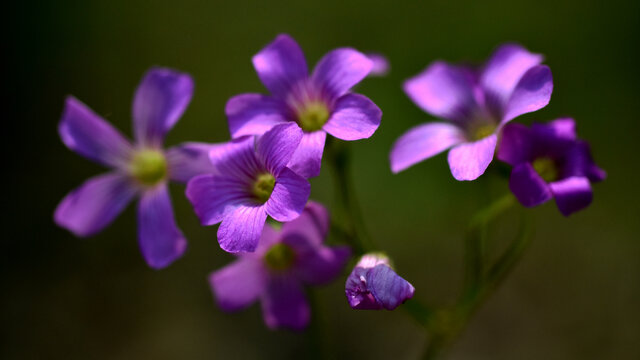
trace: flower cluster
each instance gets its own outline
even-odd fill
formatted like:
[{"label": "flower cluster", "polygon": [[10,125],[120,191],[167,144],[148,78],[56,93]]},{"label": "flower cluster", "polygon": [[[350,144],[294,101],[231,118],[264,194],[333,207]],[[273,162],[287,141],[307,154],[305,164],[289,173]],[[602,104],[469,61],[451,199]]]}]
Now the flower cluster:
[{"label": "flower cluster", "polygon": [[[90,179],[63,199],[53,214],[56,223],[81,237],[94,235],[109,225],[134,197],[138,197],[138,238],[142,255],[151,268],[164,268],[184,254],[188,243],[175,221],[168,189],[169,180],[186,184],[186,194],[203,226],[219,224],[216,237],[222,250],[236,255],[236,261],[210,274],[209,281],[218,305],[227,312],[242,309],[260,299],[267,327],[300,330],[308,325],[312,314],[303,287],[326,284],[338,278],[352,255],[350,246],[325,246],[331,224],[328,211],[320,204],[309,200],[311,189],[309,179],[320,174],[327,133],[340,140],[369,139],[380,125],[382,112],[372,100],[350,90],[368,75],[384,75],[389,69],[388,61],[380,54],[365,54],[350,48],[334,49],[321,58],[310,74],[303,51],[289,35],[280,35],[252,58],[253,67],[270,94],[247,93],[231,97],[225,107],[231,139],[223,144],[185,143],[164,150],[164,137],[184,113],[193,95],[193,81],[189,75],[165,68],[151,68],[143,78],[133,100],[134,145],[77,99],[68,97],[59,127],[60,138],[68,148],[111,169],[107,173]],[[421,109],[448,122],[421,124],[397,139],[389,156],[394,174],[452,147],[447,159],[455,180],[474,180],[484,173],[497,153],[497,158],[513,167],[508,186],[524,207],[536,206],[554,198],[561,213],[567,215],[587,207],[592,199],[591,183],[603,180],[607,174],[593,162],[588,144],[576,136],[574,119],[564,118],[530,127],[509,122],[520,115],[541,109],[549,103],[553,85],[550,69],[542,63],[542,57],[514,44],[501,46],[482,69],[452,65],[438,61],[405,83],[404,90]],[[414,296],[414,287],[394,271],[388,256],[358,244],[360,258],[345,282],[345,294],[352,309],[392,310]]]}]

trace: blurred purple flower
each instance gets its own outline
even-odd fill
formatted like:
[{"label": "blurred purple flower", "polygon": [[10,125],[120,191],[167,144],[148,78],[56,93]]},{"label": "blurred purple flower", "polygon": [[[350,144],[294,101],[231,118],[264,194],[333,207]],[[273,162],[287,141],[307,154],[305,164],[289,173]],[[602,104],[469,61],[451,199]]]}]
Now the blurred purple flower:
[{"label": "blurred purple flower", "polygon": [[499,159],[513,166],[510,178],[510,188],[518,200],[526,207],[534,207],[554,198],[561,213],[567,216],[588,206],[592,200],[592,193],[590,182],[598,182],[606,179],[606,173],[593,162],[588,142],[577,139],[574,120],[570,118],[561,118],[546,124],[534,124],[529,128],[520,124],[510,124],[504,127],[497,155]]},{"label": "blurred purple flower", "polygon": [[141,252],[149,266],[157,269],[166,267],[184,253],[187,243],[175,221],[167,184],[169,180],[185,182],[194,175],[212,170],[207,153],[217,145],[197,143],[186,143],[164,150],[162,148],[165,135],[176,123],[190,102],[193,92],[193,81],[189,75],[164,68],[153,68],[145,74],[135,94],[133,108],[133,122],[136,141],[134,146],[107,122],[74,97],[68,97],[59,127],[60,136],[67,147],[94,161],[111,168],[110,172],[90,179],[66,196],[55,210],[54,219],[57,224],[82,237],[93,235],[109,225],[136,195],[141,197],[138,206],[138,236]]},{"label": "blurred purple flower", "polygon": [[373,62],[373,66],[368,76],[384,76],[388,74],[390,67],[388,59],[384,55],[377,53],[367,53],[367,57]]},{"label": "blurred purple flower", "polygon": [[298,330],[305,328],[310,320],[310,309],[304,294],[303,285],[321,285],[332,281],[339,275],[351,255],[349,248],[344,246],[328,247],[323,244],[329,227],[329,214],[320,204],[310,202],[298,218],[283,225],[279,232],[268,226],[264,227],[259,245],[254,253],[240,254],[236,261],[211,274],[209,279],[216,301],[224,311],[234,311],[242,309],[259,299],[261,301],[264,320],[270,329],[283,327]]},{"label": "blurred purple flower", "polygon": [[354,309],[369,310],[378,310],[383,309],[392,310],[414,296],[414,287],[408,282],[398,275],[391,269],[388,257],[381,254],[370,253],[363,256],[357,264],[347,279],[345,288],[345,292],[350,306]]},{"label": "blurred purple flower", "polygon": [[448,155],[448,161],[453,177],[458,180],[474,180],[484,173],[493,158],[499,132],[504,125],[516,117],[542,108],[548,104],[553,88],[552,76],[549,67],[540,64],[543,59],[541,55],[533,54],[517,44],[508,44],[499,47],[481,71],[475,71],[467,67],[451,65],[440,61],[432,63],[424,72],[405,82],[404,89],[408,96],[421,108],[432,115],[449,120],[447,123],[428,123],[414,127],[399,138],[394,145],[390,154],[391,170],[396,173],[452,147]]},{"label": "blurred purple flower", "polygon": [[212,225],[222,222],[218,230],[218,240],[222,249],[229,252],[251,252],[255,250],[268,215],[280,222],[290,221],[298,217],[303,210],[310,194],[310,185],[308,181],[290,169],[287,165],[303,136],[302,131],[296,124],[286,123],[275,126],[260,137],[244,136],[214,149],[210,154],[213,169],[212,173],[197,176],[190,180],[187,186],[186,193],[203,225]]},{"label": "blurred purple flower", "polygon": [[246,135],[260,135],[277,124],[291,122],[297,124],[304,132],[301,142],[288,165],[293,170],[306,178],[317,176],[320,171],[322,156],[327,133],[342,140],[357,140],[370,137],[380,125],[382,112],[372,101],[363,95],[350,93],[349,90],[369,74],[374,63],[365,55],[351,48],[339,48],[328,53],[319,62],[310,76],[304,55],[298,44],[288,35],[282,34],[253,57],[253,64],[262,82],[271,93],[271,96],[253,93],[234,96],[226,104],[226,112],[232,137],[237,138]]}]

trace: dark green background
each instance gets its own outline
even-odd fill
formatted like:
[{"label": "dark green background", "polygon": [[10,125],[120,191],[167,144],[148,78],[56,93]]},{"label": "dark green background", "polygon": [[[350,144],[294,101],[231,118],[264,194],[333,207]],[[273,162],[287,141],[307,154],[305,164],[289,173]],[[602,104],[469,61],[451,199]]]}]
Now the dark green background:
[{"label": "dark green background", "polygon": [[[504,286],[488,301],[450,354],[453,359],[630,359],[640,357],[640,273],[638,124],[640,3],[636,1],[543,1],[436,1],[428,2],[356,1],[222,2],[208,1],[62,1],[19,4],[5,12],[5,88],[10,112],[4,114],[3,141],[6,183],[3,201],[1,353],[3,359],[63,358],[68,359],[107,359],[302,358],[314,340],[307,334],[267,331],[257,306],[237,314],[224,314],[214,305],[206,280],[207,274],[233,259],[217,247],[215,227],[201,228],[183,195],[184,186],[171,186],[178,222],[190,241],[188,253],[167,270],[153,271],[146,266],[138,252],[134,206],[130,206],[106,231],[84,241],[53,225],[52,213],[60,198],[87,178],[104,170],[64,148],[56,131],[65,95],[73,94],[130,136],[130,110],[133,91],[145,70],[153,65],[169,66],[191,73],[197,85],[192,103],[166,141],[170,145],[189,140],[220,142],[229,139],[223,107],[229,97],[242,92],[264,92],[249,58],[281,32],[288,32],[301,44],[311,65],[334,47],[345,46],[387,54],[393,67],[388,77],[366,79],[357,90],[373,99],[384,112],[381,126],[371,139],[354,143],[355,180],[368,227],[382,248],[394,258],[398,271],[416,286],[416,296],[431,303],[444,303],[455,297],[462,277],[462,234],[471,214],[508,190],[504,179],[490,174],[474,182],[456,182],[450,175],[445,156],[439,156],[398,175],[391,175],[386,157],[394,140],[411,126],[434,119],[414,106],[400,89],[403,80],[416,74],[434,60],[482,62],[501,42],[514,41],[543,54],[554,75],[555,88],[550,105],[517,121],[547,121],[566,114],[577,118],[580,136],[591,141],[596,160],[610,176],[596,187],[593,206],[567,219],[560,215],[552,202],[525,213],[535,221],[537,232],[531,248]],[[333,358],[416,358],[425,343],[420,329],[401,311],[359,312],[349,309],[343,294],[344,276],[332,285],[314,291],[321,312],[315,314],[323,355]],[[331,178],[325,163],[323,174],[312,182],[312,197],[331,206],[333,198]],[[508,232],[518,217],[506,217],[493,233]]]}]

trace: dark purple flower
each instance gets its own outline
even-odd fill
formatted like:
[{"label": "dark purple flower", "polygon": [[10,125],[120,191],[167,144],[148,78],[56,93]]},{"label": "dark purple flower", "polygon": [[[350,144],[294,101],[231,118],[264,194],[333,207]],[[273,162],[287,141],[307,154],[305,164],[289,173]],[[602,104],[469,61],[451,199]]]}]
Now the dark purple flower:
[{"label": "dark purple flower", "polygon": [[310,195],[310,186],[308,181],[286,166],[304,135],[296,124],[289,123],[275,126],[260,137],[246,136],[234,140],[213,150],[210,155],[214,173],[195,176],[187,185],[186,193],[203,225],[212,225],[222,222],[218,230],[218,240],[222,249],[229,252],[251,252],[255,250],[268,215],[280,222],[291,221],[300,215]]},{"label": "dark purple flower", "polygon": [[520,124],[510,124],[504,127],[497,155],[499,159],[513,166],[510,178],[510,188],[518,200],[526,207],[538,206],[554,197],[561,213],[567,216],[588,206],[592,200],[592,193],[590,182],[598,182],[605,179],[606,173],[595,164],[591,155],[589,145],[576,137],[574,120],[570,118],[561,118],[546,124],[534,124],[529,128]]},{"label": "dark purple flower", "polygon": [[329,227],[329,217],[327,211],[319,204],[310,202],[298,218],[283,225],[279,232],[270,226],[264,226],[259,245],[254,253],[239,254],[236,261],[210,275],[209,280],[217,302],[224,311],[233,311],[243,309],[259,299],[262,305],[264,321],[271,328],[283,327],[299,330],[307,326],[310,319],[310,309],[304,294],[303,285],[321,285],[332,281],[339,275],[350,256],[349,248],[344,246],[328,247],[323,244]]},{"label": "dark purple flower", "polygon": [[309,75],[304,54],[296,42],[289,35],[278,35],[274,41],[253,57],[253,64],[261,80],[270,92],[271,96],[259,94],[241,94],[230,99],[225,106],[232,138],[237,138],[246,135],[260,135],[277,124],[291,122],[297,124],[304,132],[302,139],[288,166],[297,173],[307,178],[319,175],[326,133],[343,140],[357,140],[370,137],[379,126],[382,114],[381,110],[369,99],[363,95],[350,93],[350,89],[368,75],[374,63],[365,55],[351,48],[339,48],[328,53],[317,64],[312,74]]},{"label": "dark purple flower", "polygon": [[450,121],[445,123],[429,123],[417,126],[411,129],[396,141],[390,154],[391,170],[396,173],[452,147],[448,155],[448,161],[453,177],[458,180],[474,180],[484,173],[493,158],[499,132],[503,126],[517,116],[543,108],[549,102],[553,87],[551,71],[547,66],[540,65],[543,56],[530,53],[519,45],[509,44],[499,47],[481,71],[475,71],[467,67],[451,65],[440,61],[432,63],[426,70],[417,76],[406,81],[403,89],[417,105],[430,114]]},{"label": "dark purple flower", "polygon": [[371,253],[363,255],[347,279],[345,287],[345,291],[349,304],[353,309],[370,310],[378,310],[383,309],[392,310],[414,296],[414,287],[408,282],[398,275],[391,269],[388,257],[382,254]]},{"label": "dark purple flower", "polygon": [[135,196],[139,196],[138,213],[138,235],[140,248],[148,265],[157,269],[165,267],[182,255],[186,248],[186,240],[175,222],[167,184],[169,180],[185,182],[193,175],[211,171],[207,153],[217,145],[194,143],[186,143],[166,150],[162,149],[164,136],[176,123],[190,102],[193,91],[193,81],[189,75],[165,68],[154,68],[146,73],[136,92],[133,107],[133,116],[136,145],[132,144],[107,122],[74,97],[68,97],[59,127],[60,136],[67,147],[88,158],[112,169],[109,173],[92,178],[66,196],[55,210],[54,219],[57,224],[82,237],[93,235],[111,223]]}]

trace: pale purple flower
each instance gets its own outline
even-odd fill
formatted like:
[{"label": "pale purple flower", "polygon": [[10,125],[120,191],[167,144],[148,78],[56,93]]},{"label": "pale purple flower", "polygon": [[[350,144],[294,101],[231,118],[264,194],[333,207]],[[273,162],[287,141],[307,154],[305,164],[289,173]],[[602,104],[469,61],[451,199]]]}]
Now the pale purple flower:
[{"label": "pale purple flower", "polygon": [[90,179],[66,196],[55,210],[54,219],[58,225],[81,237],[93,235],[109,225],[124,209],[134,197],[139,196],[138,211],[138,236],[140,249],[148,265],[157,269],[167,266],[183,254],[187,245],[186,240],[176,224],[168,190],[168,180],[186,182],[191,176],[212,170],[207,153],[217,145],[197,143],[187,143],[163,150],[163,141],[166,134],[176,123],[190,102],[193,92],[193,81],[189,75],[165,68],[153,68],[145,74],[135,94],[133,106],[133,123],[136,143],[132,144],[107,122],[74,97],[68,97],[59,127],[59,132],[64,144],[72,150],[94,161],[111,168],[110,172]]},{"label": "pale purple flower", "polygon": [[203,225],[213,225],[221,222],[218,232],[218,241],[222,249],[229,252],[251,252],[255,250],[268,215],[280,222],[290,221],[298,217],[303,210],[310,194],[310,183],[286,166],[303,137],[302,130],[292,122],[275,126],[261,136],[244,136],[214,149],[210,154],[213,169],[212,173],[197,176],[190,180],[187,186],[186,193]]},{"label": "pale purple flower", "polygon": [[259,245],[254,253],[239,254],[236,261],[210,275],[209,281],[217,303],[224,311],[236,311],[247,307],[257,300],[261,302],[264,321],[270,329],[283,327],[298,330],[305,328],[310,320],[310,308],[304,294],[303,285],[319,285],[331,282],[338,276],[349,259],[350,251],[347,246],[328,247],[323,244],[329,228],[329,216],[325,208],[319,204],[310,202],[298,218],[282,225],[280,232],[268,225],[264,227]]},{"label": "pale purple flower", "polygon": [[534,207],[554,198],[561,213],[567,216],[588,206],[592,200],[591,182],[598,182],[606,179],[606,173],[594,164],[588,143],[577,138],[574,119],[569,118],[561,118],[545,124],[534,124],[529,128],[520,124],[509,124],[503,129],[497,158],[513,166],[509,186],[516,198],[526,207]]},{"label": "pale purple flower", "polygon": [[382,254],[373,253],[363,255],[347,279],[345,286],[345,293],[350,306],[354,309],[367,310],[378,310],[382,309],[393,310],[407,300],[413,297],[415,289],[411,284],[401,277],[396,274],[391,267],[388,257]]},{"label": "pale purple flower", "polygon": [[543,59],[541,55],[531,53],[519,45],[509,44],[499,47],[484,67],[479,71],[438,61],[431,64],[424,72],[404,83],[404,91],[420,107],[431,115],[448,120],[448,122],[428,123],[414,127],[399,138],[394,145],[390,154],[391,170],[396,173],[452,147],[448,155],[448,161],[453,177],[458,180],[474,180],[483,174],[493,159],[499,132],[504,125],[516,117],[542,108],[548,104],[553,88],[552,76],[549,67],[540,64]]},{"label": "pale purple flower", "polygon": [[307,178],[317,176],[320,171],[322,156],[327,133],[342,140],[357,140],[370,137],[380,125],[382,112],[372,101],[363,95],[351,93],[348,91],[369,74],[374,63],[365,55],[351,48],[339,48],[328,53],[320,60],[311,74],[309,74],[304,54],[296,42],[289,36],[284,34],[279,36],[252,58],[253,64],[261,81],[272,94],[266,95],[253,93],[234,96],[227,102],[225,111],[228,119],[231,136],[235,138],[247,135],[260,135],[277,124],[291,122],[297,124],[304,132],[302,139],[288,166],[297,173]]}]

